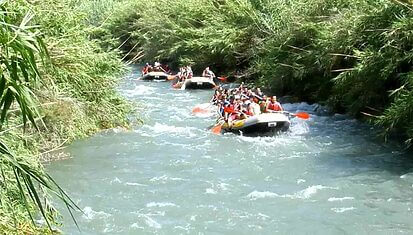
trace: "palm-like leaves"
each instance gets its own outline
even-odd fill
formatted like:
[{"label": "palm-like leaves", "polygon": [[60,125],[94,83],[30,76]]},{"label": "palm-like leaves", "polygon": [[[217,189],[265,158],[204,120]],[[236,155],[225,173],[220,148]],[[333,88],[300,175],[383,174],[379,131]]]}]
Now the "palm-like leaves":
[{"label": "palm-like leaves", "polygon": [[[36,127],[35,119],[38,115],[35,104],[35,96],[30,88],[37,84],[40,76],[37,66],[37,59],[47,59],[47,51],[45,46],[34,27],[29,25],[32,15],[28,12],[19,25],[14,25],[11,17],[4,4],[0,6],[0,119],[0,128],[6,123],[8,116],[8,112],[14,104],[18,105],[22,119],[23,124],[30,123]],[[2,174],[0,178],[0,182],[7,182],[0,185],[0,187],[7,187],[11,185],[17,186],[22,201],[23,201],[32,221],[34,222],[32,214],[31,206],[33,203],[45,220],[49,228],[51,229],[50,213],[51,207],[45,196],[48,192],[54,194],[63,201],[72,215],[71,209],[79,209],[75,204],[50,176],[37,167],[14,155],[10,149],[0,140],[0,166]],[[6,171],[14,178],[10,182],[10,177],[6,177]]]}]

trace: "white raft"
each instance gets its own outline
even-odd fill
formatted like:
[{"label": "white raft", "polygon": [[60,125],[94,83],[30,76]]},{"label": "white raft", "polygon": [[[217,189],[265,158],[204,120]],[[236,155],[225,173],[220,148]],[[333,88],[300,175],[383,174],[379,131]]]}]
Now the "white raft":
[{"label": "white raft", "polygon": [[230,128],[227,122],[222,125],[222,130],[229,132],[241,132],[246,134],[253,133],[261,133],[282,131],[286,131],[289,129],[290,123],[289,117],[288,113],[279,112],[281,113],[263,113],[258,115],[252,116],[246,119],[234,121]]},{"label": "white raft", "polygon": [[167,74],[163,72],[150,72],[144,75],[139,79],[144,80],[162,80],[167,81],[168,79],[168,74]]},{"label": "white raft", "polygon": [[215,87],[216,85],[213,81],[213,80],[208,77],[193,77],[189,79],[186,79],[184,83],[181,87],[181,90],[190,89],[211,89]]}]

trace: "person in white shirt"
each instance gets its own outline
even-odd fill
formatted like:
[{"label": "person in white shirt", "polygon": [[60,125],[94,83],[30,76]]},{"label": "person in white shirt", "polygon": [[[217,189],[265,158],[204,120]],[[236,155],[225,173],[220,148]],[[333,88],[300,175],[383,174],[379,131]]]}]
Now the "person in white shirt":
[{"label": "person in white shirt", "polygon": [[216,76],[215,75],[209,67],[206,67],[202,74],[203,77],[210,77],[208,78],[212,79]]}]

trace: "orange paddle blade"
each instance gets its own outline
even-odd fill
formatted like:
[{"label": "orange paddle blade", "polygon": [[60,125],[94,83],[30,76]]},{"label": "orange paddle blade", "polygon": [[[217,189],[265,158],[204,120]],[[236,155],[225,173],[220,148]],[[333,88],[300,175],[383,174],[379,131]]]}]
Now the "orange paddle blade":
[{"label": "orange paddle blade", "polygon": [[171,86],[176,89],[177,89],[181,88],[182,84],[181,83],[177,83]]},{"label": "orange paddle blade", "polygon": [[222,77],[218,77],[219,80],[225,82],[227,81],[227,77],[223,76]]},{"label": "orange paddle blade", "polygon": [[192,113],[207,113],[208,111],[208,110],[200,108],[201,107],[195,107],[192,111]]},{"label": "orange paddle blade", "polygon": [[301,112],[293,114],[295,116],[302,119],[309,119],[310,115],[308,113],[304,112]]},{"label": "orange paddle blade", "polygon": [[215,125],[212,129],[211,127],[211,131],[214,135],[215,134],[219,135],[221,133],[222,125],[220,124]]}]

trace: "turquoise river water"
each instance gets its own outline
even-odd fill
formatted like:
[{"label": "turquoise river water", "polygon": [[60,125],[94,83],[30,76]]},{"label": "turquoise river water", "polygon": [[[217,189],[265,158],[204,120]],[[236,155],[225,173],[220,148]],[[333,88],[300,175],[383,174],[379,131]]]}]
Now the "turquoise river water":
[{"label": "turquoise river water", "polygon": [[298,104],[283,104],[290,112],[305,111],[311,114],[310,120],[293,119],[290,132],[268,137],[247,137],[233,134],[215,135],[206,129],[214,123],[214,117],[194,116],[190,112],[196,104],[207,103],[213,91],[184,91],[172,89],[169,82],[147,82],[132,80],[139,76],[138,68],[134,68],[131,74],[122,81],[120,92],[129,99],[139,103],[139,116],[144,120],[144,124],[135,126],[132,130],[111,130],[72,144],[66,150],[73,158],[51,163],[47,169],[85,212],[76,214],[82,231],[78,230],[62,207],[64,226],[62,230],[68,234],[285,234],[413,234],[413,157],[399,151],[396,145],[383,143],[376,138],[376,130],[344,115],[326,115],[318,105]]}]

